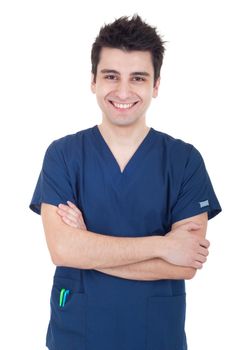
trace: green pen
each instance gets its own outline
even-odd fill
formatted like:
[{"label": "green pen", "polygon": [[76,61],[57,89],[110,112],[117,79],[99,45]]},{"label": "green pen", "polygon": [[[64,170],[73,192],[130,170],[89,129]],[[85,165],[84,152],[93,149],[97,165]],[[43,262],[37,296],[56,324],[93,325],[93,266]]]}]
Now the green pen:
[{"label": "green pen", "polygon": [[59,305],[61,307],[63,302],[63,298],[65,291],[65,290],[63,287],[60,292]]}]

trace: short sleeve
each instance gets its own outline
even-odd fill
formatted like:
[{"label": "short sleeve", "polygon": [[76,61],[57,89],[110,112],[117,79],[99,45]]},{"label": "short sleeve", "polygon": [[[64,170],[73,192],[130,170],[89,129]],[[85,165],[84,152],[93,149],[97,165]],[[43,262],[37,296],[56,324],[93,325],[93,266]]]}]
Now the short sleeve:
[{"label": "short sleeve", "polygon": [[56,206],[61,203],[67,204],[67,200],[74,201],[74,196],[68,171],[63,154],[56,146],[57,141],[53,141],[46,150],[42,166],[34,192],[29,208],[36,213],[39,214],[41,213],[41,203],[46,203],[51,204]]},{"label": "short sleeve", "polygon": [[222,210],[213,188],[212,184],[205,166],[204,161],[200,153],[193,145],[185,167],[181,185],[180,190],[176,202],[173,207],[171,215],[172,219],[172,224],[180,220],[203,213],[204,212],[208,212],[208,219],[210,219],[217,215]]}]

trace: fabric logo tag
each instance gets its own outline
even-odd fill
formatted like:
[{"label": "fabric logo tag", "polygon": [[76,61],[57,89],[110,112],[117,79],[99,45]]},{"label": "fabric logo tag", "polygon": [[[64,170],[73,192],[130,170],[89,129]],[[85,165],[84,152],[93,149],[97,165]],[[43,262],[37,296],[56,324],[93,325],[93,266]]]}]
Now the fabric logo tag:
[{"label": "fabric logo tag", "polygon": [[208,200],[204,200],[206,201],[199,202],[201,208],[208,206],[209,206],[209,201]]}]

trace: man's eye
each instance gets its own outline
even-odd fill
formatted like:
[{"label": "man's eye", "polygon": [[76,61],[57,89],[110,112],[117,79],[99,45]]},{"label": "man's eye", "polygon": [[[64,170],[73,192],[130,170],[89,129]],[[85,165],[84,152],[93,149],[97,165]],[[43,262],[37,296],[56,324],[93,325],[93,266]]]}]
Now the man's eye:
[{"label": "man's eye", "polygon": [[133,80],[140,82],[142,82],[146,80],[142,77],[138,76],[136,77],[134,77]]},{"label": "man's eye", "polygon": [[106,74],[105,79],[111,80],[115,80],[118,78],[114,75],[107,75]]}]

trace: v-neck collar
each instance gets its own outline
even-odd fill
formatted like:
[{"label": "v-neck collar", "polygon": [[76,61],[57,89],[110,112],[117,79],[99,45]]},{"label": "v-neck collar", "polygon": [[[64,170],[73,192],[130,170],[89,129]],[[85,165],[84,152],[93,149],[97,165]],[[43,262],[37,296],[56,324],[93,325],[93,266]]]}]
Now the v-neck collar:
[{"label": "v-neck collar", "polygon": [[137,167],[140,167],[146,151],[150,148],[149,146],[152,142],[155,130],[151,127],[146,135],[133,154],[122,171],[121,170],[119,165],[115,157],[112,152],[101,133],[97,124],[92,129],[94,136],[95,144],[109,171],[108,173],[111,175],[114,185],[118,185],[127,180],[130,176],[135,171]]}]

